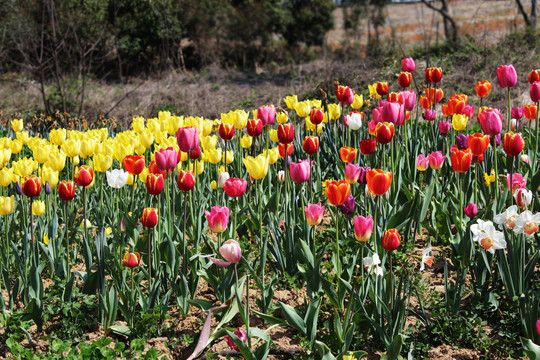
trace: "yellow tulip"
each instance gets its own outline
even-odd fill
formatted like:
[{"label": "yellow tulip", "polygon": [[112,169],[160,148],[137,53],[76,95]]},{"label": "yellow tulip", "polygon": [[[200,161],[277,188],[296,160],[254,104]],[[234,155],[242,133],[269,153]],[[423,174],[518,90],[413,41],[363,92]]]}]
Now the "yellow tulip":
[{"label": "yellow tulip", "polygon": [[466,128],[468,120],[468,118],[466,115],[458,114],[454,114],[452,118],[452,125],[455,130],[458,131],[464,130]]},{"label": "yellow tulip", "polygon": [[0,186],[5,187],[9,186],[13,181],[13,169],[11,168],[4,168],[0,170]]},{"label": "yellow tulip", "polygon": [[107,227],[105,230],[105,235],[106,237],[110,235],[112,233],[112,229],[111,227]]},{"label": "yellow tulip", "polygon": [[147,127],[146,125],[147,131],[154,133],[161,130],[161,125],[159,121],[155,118],[151,118],[153,119],[147,119]]},{"label": "yellow tulip", "polygon": [[14,207],[14,197],[13,195],[9,197],[5,197],[1,196],[0,199],[0,214],[3,215],[7,215],[11,213],[13,211]]},{"label": "yellow tulip", "polygon": [[176,135],[178,131],[178,130],[181,126],[183,121],[183,117],[174,116],[170,116],[165,123],[165,128],[168,134],[172,136]]},{"label": "yellow tulip", "polygon": [[83,159],[85,159],[94,155],[94,153],[96,142],[93,138],[88,138],[81,141],[80,154],[81,155]]},{"label": "yellow tulip", "polygon": [[320,134],[321,130],[322,132],[323,125],[322,123],[316,126],[310,121],[309,117],[305,119],[306,122],[306,126],[309,131],[316,132],[316,134]]},{"label": "yellow tulip", "polygon": [[52,189],[53,188],[57,186],[59,179],[59,173],[50,168],[46,166],[43,166],[40,171],[39,174],[44,185],[47,181]]},{"label": "yellow tulip", "polygon": [[228,150],[226,153],[226,157],[225,155],[225,151],[223,154],[223,158],[222,161],[227,164],[231,164],[234,160],[234,152],[232,150]]},{"label": "yellow tulip", "polygon": [[278,123],[283,124],[288,122],[289,118],[288,119],[288,114],[284,111],[278,111],[276,114],[276,118],[278,122]]},{"label": "yellow tulip", "polygon": [[317,100],[315,99],[313,100],[308,100],[309,104],[311,108],[321,108],[321,100]]},{"label": "yellow tulip", "polygon": [[246,127],[249,114],[243,110],[236,110],[235,113],[236,116],[234,124],[236,129],[243,129]]},{"label": "yellow tulip", "polygon": [[148,167],[145,167],[143,171],[138,175],[140,181],[144,183],[146,183],[148,175],[149,174]]},{"label": "yellow tulip", "polygon": [[370,96],[371,99],[376,100],[382,97],[379,95],[376,89],[377,85],[377,83],[372,84],[374,85],[368,85]]},{"label": "yellow tulip", "polygon": [[215,165],[219,163],[221,161],[222,155],[222,149],[220,148],[212,148],[214,149],[209,149],[205,150],[205,153],[209,162]]},{"label": "yellow tulip", "polygon": [[43,164],[47,161],[49,160],[49,156],[52,148],[52,146],[46,145],[39,147],[33,149],[33,157],[39,164]]},{"label": "yellow tulip", "polygon": [[62,152],[57,150],[49,152],[49,156],[48,160],[46,163],[49,167],[56,171],[62,171],[65,167],[66,155]]},{"label": "yellow tulip", "polygon": [[80,164],[80,159],[78,155],[74,157],[73,156],[72,160],[73,166],[74,164],[76,166]]},{"label": "yellow tulip", "polygon": [[42,215],[45,211],[45,204],[43,201],[39,200],[35,200],[32,204],[32,212],[34,216],[38,216]]},{"label": "yellow tulip", "polygon": [[217,146],[218,137],[215,135],[212,136],[203,136],[200,140],[200,144],[202,145],[202,149],[206,151],[207,150],[213,149]]},{"label": "yellow tulip", "polygon": [[251,136],[247,136],[243,135],[241,139],[241,146],[246,149],[251,147],[252,145],[253,139]]},{"label": "yellow tulip", "polygon": [[[203,173],[205,168],[204,163],[203,161],[196,161],[197,167],[196,165],[197,170],[195,173],[195,168],[194,163],[190,163],[187,169],[192,172],[197,176],[202,174]],[[228,159],[227,159],[228,161],[230,160]]]},{"label": "yellow tulip", "polygon": [[3,149],[2,152],[2,158],[3,164],[1,165],[5,165],[8,162],[10,161],[12,153],[10,149],[9,148],[7,149]]},{"label": "yellow tulip", "polygon": [[302,102],[298,102],[295,108],[295,110],[298,116],[301,117],[305,118],[305,117],[309,116],[311,109],[308,101],[304,101]]},{"label": "yellow tulip", "polygon": [[134,117],[132,120],[132,127],[135,132],[141,134],[144,132],[145,124],[145,120],[143,117],[139,116],[140,117]]},{"label": "yellow tulip", "polygon": [[96,147],[94,153],[97,154],[110,155],[114,154],[114,146],[115,142],[114,139],[109,138],[101,142],[96,144]]},{"label": "yellow tulip", "polygon": [[353,109],[358,110],[362,108],[364,104],[363,97],[363,95],[354,94],[354,100],[351,106]]},{"label": "yellow tulip", "polygon": [[20,132],[16,133],[16,138],[24,144],[26,144],[29,138],[29,136],[28,131],[22,131],[24,132]]},{"label": "yellow tulip", "polygon": [[154,142],[154,137],[152,133],[148,132],[144,132],[139,134],[139,143],[146,148],[150,147]]},{"label": "yellow tulip", "polygon": [[10,149],[13,154],[17,154],[21,151],[24,144],[19,140],[11,140],[10,143]]},{"label": "yellow tulip", "polygon": [[279,139],[278,137],[277,130],[275,129],[270,129],[269,131],[270,139],[272,142],[279,143]]},{"label": "yellow tulip", "polygon": [[263,150],[263,155],[266,156],[267,156],[269,164],[271,165],[275,163],[276,163],[279,158],[279,149],[280,148],[276,147],[268,150],[268,154],[267,155],[266,150]]},{"label": "yellow tulip", "polygon": [[81,146],[81,144],[80,140],[74,139],[69,139],[65,141],[64,142],[61,146],[62,151],[69,157],[72,158],[79,155]]},{"label": "yellow tulip", "polygon": [[[333,104],[328,104],[328,111],[330,115],[330,119],[333,120],[335,120],[340,119],[341,115],[341,108],[338,104],[332,103]],[[326,112],[325,115],[326,117]]]},{"label": "yellow tulip", "polygon": [[220,116],[221,123],[232,124],[234,124],[236,119],[236,115],[234,111],[230,111],[227,113],[221,113]]},{"label": "yellow tulip", "polygon": [[48,233],[45,233],[43,236],[43,240],[44,244],[48,246],[50,240],[49,239]]},{"label": "yellow tulip", "polygon": [[214,180],[212,180],[211,185],[210,183],[212,190],[216,190],[218,186],[216,181]]},{"label": "yellow tulip", "polygon": [[13,119],[11,122],[11,126],[14,132],[20,132],[23,130],[24,124],[22,119]]},{"label": "yellow tulip", "polygon": [[138,144],[140,145],[137,145],[135,149],[135,153],[138,155],[144,155],[146,151],[146,147],[142,146],[144,145]]},{"label": "yellow tulip", "polygon": [[288,96],[283,99],[288,108],[295,111],[298,100],[297,95],[291,95],[289,96]]},{"label": "yellow tulip", "polygon": [[25,157],[25,158],[12,162],[12,164],[13,172],[17,175],[21,177],[28,176],[38,169],[38,165],[37,161],[30,159],[29,159]]},{"label": "yellow tulip", "polygon": [[267,157],[261,154],[254,158],[249,156],[243,159],[244,164],[247,170],[251,177],[258,180],[263,178],[267,175],[269,162]]},{"label": "yellow tulip", "polygon": [[49,140],[54,144],[58,146],[62,145],[66,139],[66,129],[60,128],[62,129],[54,129],[50,131],[49,136]]},{"label": "yellow tulip", "polygon": [[97,154],[93,157],[93,167],[94,171],[103,173],[109,170],[112,165],[113,159],[111,155]]},{"label": "yellow tulip", "polygon": [[133,174],[129,174],[128,177],[126,184],[129,185],[133,185],[134,179],[134,178]]},{"label": "yellow tulip", "polygon": [[115,159],[121,163],[125,157],[129,155],[133,155],[134,150],[132,145],[130,145],[126,146],[120,143],[116,143],[115,147],[114,148],[114,155]]},{"label": "yellow tulip", "polygon": [[202,128],[202,132],[199,133],[203,136],[209,136],[211,133],[213,129],[213,125],[211,121],[207,120],[203,120],[201,128]]}]

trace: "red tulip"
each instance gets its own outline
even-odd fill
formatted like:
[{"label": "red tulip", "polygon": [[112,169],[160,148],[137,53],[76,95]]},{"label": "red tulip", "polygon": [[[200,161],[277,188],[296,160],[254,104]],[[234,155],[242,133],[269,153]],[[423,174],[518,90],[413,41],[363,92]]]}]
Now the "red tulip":
[{"label": "red tulip", "polygon": [[131,155],[127,155],[123,160],[123,164],[125,168],[130,174],[134,175],[138,175],[144,170],[145,166],[145,160],[144,156]]},{"label": "red tulip", "polygon": [[189,152],[189,155],[190,159],[195,160],[199,158],[201,154],[201,149],[199,146],[198,148]]},{"label": "red tulip", "polygon": [[540,81],[540,69],[535,69],[537,70],[532,70],[529,74],[529,75],[528,79],[530,84],[534,83],[536,81]]},{"label": "red tulip", "polygon": [[247,128],[248,135],[252,137],[257,137],[262,133],[263,125],[262,121],[258,119],[253,119],[255,120],[248,120],[246,128]]},{"label": "red tulip", "polygon": [[351,189],[350,184],[343,180],[338,181],[328,181],[326,188],[326,195],[331,204],[338,206],[342,205],[348,198],[350,194]]},{"label": "red tulip", "polygon": [[373,194],[378,196],[382,195],[387,192],[391,185],[393,176],[392,172],[386,172],[382,170],[378,169],[370,169],[366,174],[366,179],[369,191]]},{"label": "red tulip", "polygon": [[532,101],[532,102],[536,103],[540,102],[540,81],[536,81],[532,83],[530,87],[530,97]]},{"label": "red tulip", "polygon": [[378,123],[375,130],[375,137],[377,141],[381,144],[385,144],[389,143],[392,139],[394,135],[394,124],[392,123],[382,122],[384,123]]},{"label": "red tulip", "polygon": [[75,168],[74,177],[74,181],[80,186],[86,187],[92,183],[94,179],[94,172],[92,166],[87,165],[83,165]]},{"label": "red tulip", "polygon": [[294,128],[292,124],[290,123],[286,123],[288,124],[279,124],[277,131],[278,138],[280,143],[286,144],[291,143],[294,139]]},{"label": "red tulip", "polygon": [[34,175],[29,176],[31,177],[26,176],[23,178],[22,183],[22,190],[23,194],[31,198],[38,196],[41,192],[42,184],[41,178]]},{"label": "red tulip", "polygon": [[395,229],[390,229],[386,231],[385,230],[382,241],[382,245],[385,250],[392,251],[396,250],[399,246],[401,242],[401,238],[399,232]]},{"label": "red tulip", "polygon": [[425,80],[430,83],[438,83],[442,78],[442,72],[443,74],[442,68],[438,68],[432,67],[431,68],[427,68],[425,74]]},{"label": "red tulip", "polygon": [[145,208],[143,211],[141,218],[141,222],[144,227],[148,228],[152,228],[157,225],[158,219],[158,209],[154,208]]},{"label": "red tulip", "polygon": [[72,181],[61,181],[58,186],[58,193],[60,198],[64,201],[71,201],[75,196],[75,183]]},{"label": "red tulip", "polygon": [[286,143],[288,144],[283,143],[279,143],[278,146],[278,150],[281,158],[283,158],[286,156],[284,155],[291,156],[292,152],[293,152],[294,146],[292,143]]},{"label": "red tulip", "polygon": [[505,152],[508,156],[516,156],[523,150],[524,146],[524,142],[523,135],[520,133],[509,132],[504,135],[503,140],[503,148]]},{"label": "red tulip", "polygon": [[180,170],[177,178],[177,182],[178,188],[182,191],[186,192],[191,190],[194,186],[195,182],[194,174],[190,171],[188,171]]},{"label": "red tulip", "polygon": [[316,153],[318,151],[319,147],[319,138],[316,136],[306,136],[303,141],[302,144],[304,150],[307,154],[312,155]]},{"label": "red tulip", "polygon": [[353,103],[354,99],[354,92],[349,87],[345,86],[337,85],[336,94],[337,100],[344,105],[349,105]]},{"label": "red tulip", "polygon": [[376,86],[376,90],[379,95],[381,96],[385,96],[389,91],[388,83],[386,82],[378,82]]},{"label": "red tulip", "polygon": [[247,187],[247,181],[243,179],[237,178],[228,178],[224,183],[223,188],[226,194],[231,197],[239,197],[243,196],[246,191]]},{"label": "red tulip", "polygon": [[128,268],[134,268],[140,265],[140,255],[138,252],[132,253],[126,252],[123,259],[123,265]]},{"label": "red tulip", "polygon": [[323,122],[324,118],[324,114],[322,110],[323,109],[319,109],[316,108],[312,109],[311,109],[309,117],[312,124],[317,125],[318,125]]},{"label": "red tulip", "polygon": [[232,139],[234,136],[235,132],[235,128],[234,124],[222,123],[221,122],[219,129],[219,135],[222,139],[227,141]]},{"label": "red tulip", "polygon": [[165,180],[167,177],[167,171],[161,170],[157,164],[155,160],[151,162],[148,168],[148,172],[154,174],[161,174]]},{"label": "red tulip", "polygon": [[398,82],[400,86],[400,87],[405,88],[409,87],[411,83],[412,79],[412,76],[410,72],[401,72],[398,77]]},{"label": "red tulip", "polygon": [[164,180],[163,175],[159,174],[148,173],[146,181],[146,188],[148,193],[155,196],[159,195],[162,192],[164,188]]},{"label": "red tulip", "polygon": [[360,150],[362,154],[366,155],[370,155],[374,153],[376,149],[377,140],[373,139],[362,139],[360,143]]}]

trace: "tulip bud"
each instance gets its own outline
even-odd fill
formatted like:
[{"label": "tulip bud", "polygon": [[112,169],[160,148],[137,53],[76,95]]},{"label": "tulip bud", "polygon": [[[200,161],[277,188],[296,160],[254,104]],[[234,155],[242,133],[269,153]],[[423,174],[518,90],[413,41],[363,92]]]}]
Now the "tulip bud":
[{"label": "tulip bud", "polygon": [[147,228],[152,228],[157,224],[158,220],[158,209],[154,208],[145,208],[143,211],[142,215],[141,220],[142,225]]},{"label": "tulip bud", "polygon": [[16,182],[16,187],[15,185],[16,192],[18,195],[22,195],[23,194],[22,187],[20,183],[21,182]]},{"label": "tulip bud", "polygon": [[44,188],[46,195],[49,195],[51,192],[51,187],[48,181],[46,181]]},{"label": "tulip bud", "polygon": [[385,230],[382,241],[382,245],[385,250],[392,251],[398,248],[400,244],[401,240],[401,239],[400,235],[396,229],[390,229],[386,231]]},{"label": "tulip bud", "polygon": [[281,171],[278,171],[277,178],[278,176],[278,181],[279,183],[283,183],[285,180],[285,172],[283,170],[279,170]]},{"label": "tulip bud", "polygon": [[218,182],[218,186],[219,188],[223,188],[225,183],[230,177],[229,173],[225,171],[223,171],[219,173]]},{"label": "tulip bud", "polygon": [[478,210],[477,205],[473,203],[469,203],[468,205],[464,206],[464,212],[469,218],[473,218],[478,212]]},{"label": "tulip bud", "polygon": [[514,196],[515,201],[517,206],[526,209],[530,205],[532,201],[533,195],[532,191],[528,190],[524,188],[520,188],[515,191]]},{"label": "tulip bud", "polygon": [[351,195],[349,195],[349,196],[345,202],[340,206],[339,207],[341,212],[346,215],[349,215],[354,213],[355,204],[355,200],[353,196]]},{"label": "tulip bud", "polygon": [[123,259],[123,265],[128,268],[134,268],[140,265],[140,255],[138,252],[132,253],[127,252],[124,256]]},{"label": "tulip bud", "polygon": [[520,156],[520,160],[528,164],[529,164],[529,158],[527,154],[523,154]]},{"label": "tulip bud", "polygon": [[125,233],[127,230],[126,222],[125,219],[122,219],[120,223],[120,231],[121,233]]},{"label": "tulip bud", "polygon": [[220,253],[225,260],[230,263],[237,263],[241,260],[242,254],[240,245],[236,240],[230,239],[229,239],[222,245],[220,249]]}]

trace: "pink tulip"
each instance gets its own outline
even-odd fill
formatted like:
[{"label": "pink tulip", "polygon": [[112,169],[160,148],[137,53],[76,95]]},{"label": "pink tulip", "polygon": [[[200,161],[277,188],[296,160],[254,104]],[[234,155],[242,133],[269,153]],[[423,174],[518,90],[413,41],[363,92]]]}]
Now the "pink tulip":
[{"label": "pink tulip", "polygon": [[443,164],[446,157],[446,155],[443,156],[441,151],[435,151],[437,152],[433,152],[428,155],[429,165],[431,169],[436,170],[441,169]]},{"label": "pink tulip", "polygon": [[257,109],[257,119],[261,120],[263,125],[264,126],[273,124],[275,120],[276,112],[275,108],[272,106],[264,106]]},{"label": "pink tulip", "polygon": [[206,217],[210,228],[213,232],[218,233],[224,232],[228,224],[229,216],[229,208],[225,207],[213,206],[210,212],[206,211],[205,212]]},{"label": "pink tulip", "polygon": [[187,127],[183,128],[180,128],[177,133],[177,142],[181,151],[184,152],[189,152],[195,150],[199,147],[200,141],[199,143],[199,138],[198,129],[195,127]]},{"label": "pink tulip", "polygon": [[523,117],[524,113],[524,108],[522,107],[514,107],[512,108],[511,109],[511,117],[514,119],[519,120]]},{"label": "pink tulip", "polygon": [[158,168],[163,171],[171,170],[175,168],[177,164],[177,152],[171,146],[166,149],[161,149],[155,153],[155,161]]},{"label": "pink tulip", "polygon": [[413,59],[411,58],[405,58],[401,60],[402,71],[405,72],[410,72],[410,73],[414,72],[415,68],[415,63]]},{"label": "pink tulip", "polygon": [[538,335],[540,336],[540,319],[536,321],[536,330]]},{"label": "pink tulip", "polygon": [[470,203],[464,207],[464,212],[469,218],[473,218],[478,212],[478,210],[477,205],[473,203]]},{"label": "pink tulip", "polygon": [[436,111],[434,110],[428,109],[422,114],[423,118],[427,121],[431,121],[435,120],[436,116]]},{"label": "pink tulip", "polygon": [[361,170],[361,168],[358,164],[348,163],[345,166],[345,181],[346,181],[350,184],[356,184],[359,178]]},{"label": "pink tulip", "polygon": [[449,131],[451,127],[451,123],[447,121],[442,121],[438,123],[438,127],[440,132],[442,135],[446,135]]},{"label": "pink tulip", "polygon": [[381,107],[377,107],[372,110],[372,114],[373,120],[371,121],[375,124],[380,123],[378,122],[383,122],[382,113],[382,109]]},{"label": "pink tulip", "polygon": [[416,94],[414,90],[409,90],[407,91],[402,91],[403,97],[403,102],[404,110],[407,111],[411,111],[414,107],[416,103]]},{"label": "pink tulip", "polygon": [[[233,334],[237,336],[242,342],[246,343],[247,341],[247,335],[245,331],[239,328],[236,329],[238,330],[233,333]],[[229,347],[236,351],[240,351],[230,336],[226,335],[224,338],[227,343]]]},{"label": "pink tulip", "polygon": [[417,170],[420,171],[424,171],[428,168],[429,164],[429,158],[425,157],[423,154],[419,154],[417,158]]},{"label": "pink tulip", "polygon": [[309,204],[305,207],[305,211],[306,219],[307,221],[310,226],[316,226],[320,224],[323,218],[325,207],[321,205],[320,201],[319,203],[315,204],[307,203]]},{"label": "pink tulip", "polygon": [[529,164],[529,160],[530,161],[528,156],[527,154],[523,154],[520,156],[520,160],[528,164]]},{"label": "pink tulip", "polygon": [[355,235],[356,239],[361,242],[366,242],[370,239],[373,229],[374,224],[372,216],[365,217],[358,215],[353,222]]},{"label": "pink tulip", "polygon": [[512,191],[512,194],[514,194],[516,190],[521,189],[526,187],[527,183],[526,179],[520,174],[518,173],[515,173],[511,174],[507,174],[507,183],[508,189]]},{"label": "pink tulip", "polygon": [[530,97],[532,101],[532,102],[536,103],[540,102],[540,81],[536,81],[532,83],[530,87]]},{"label": "pink tulip", "polygon": [[402,104],[396,103],[385,102],[383,106],[382,105],[382,110],[381,115],[383,122],[388,122],[392,123],[396,125],[402,125],[404,121],[404,108]]},{"label": "pink tulip", "polygon": [[463,114],[470,118],[474,115],[474,110],[475,110],[474,106],[468,105],[466,105],[463,111]]},{"label": "pink tulip", "polygon": [[241,248],[239,244],[236,240],[230,239],[229,239],[222,245],[219,251],[222,256],[227,262],[232,263],[238,263],[241,259],[242,255]]},{"label": "pink tulip", "polygon": [[299,160],[298,163],[291,162],[290,167],[290,175],[292,180],[297,183],[300,183],[308,181],[311,175],[311,161],[307,159],[305,160]]},{"label": "pink tulip", "polygon": [[503,120],[501,115],[498,109],[486,109],[479,114],[479,121],[483,132],[487,135],[497,135],[501,132],[503,124]]},{"label": "pink tulip", "polygon": [[247,187],[247,181],[243,179],[239,178],[228,178],[224,183],[223,188],[226,194],[231,197],[239,197],[243,196],[246,191]]},{"label": "pink tulip", "polygon": [[511,64],[509,65],[501,65],[497,70],[497,76],[500,87],[504,88],[513,87],[516,85],[517,81],[517,74],[515,68]]}]

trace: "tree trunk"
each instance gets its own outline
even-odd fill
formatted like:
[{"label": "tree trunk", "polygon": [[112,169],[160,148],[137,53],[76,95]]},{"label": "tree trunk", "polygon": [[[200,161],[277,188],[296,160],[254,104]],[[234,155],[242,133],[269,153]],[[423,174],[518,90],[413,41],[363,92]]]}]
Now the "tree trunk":
[{"label": "tree trunk", "polygon": [[531,9],[530,20],[531,26],[533,29],[537,29],[536,28],[538,13],[538,4],[537,0],[531,0]]}]

